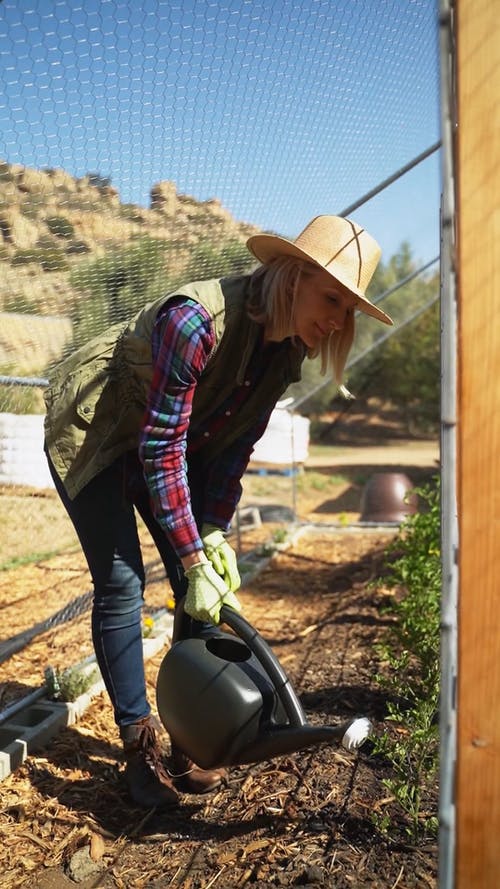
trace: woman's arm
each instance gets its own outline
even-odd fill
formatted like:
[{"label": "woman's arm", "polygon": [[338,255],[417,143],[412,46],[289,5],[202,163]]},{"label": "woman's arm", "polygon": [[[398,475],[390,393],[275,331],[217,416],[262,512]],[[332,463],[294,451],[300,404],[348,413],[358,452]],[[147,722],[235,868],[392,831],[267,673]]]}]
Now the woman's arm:
[{"label": "woman's arm", "polygon": [[139,447],[139,456],[142,462],[155,516],[186,568],[205,559],[202,544],[192,512],[186,466],[186,440],[196,385],[214,346],[214,335],[210,317],[202,307],[192,301],[180,299],[168,305],[157,321],[153,337],[153,352],[154,372],[143,423]]}]

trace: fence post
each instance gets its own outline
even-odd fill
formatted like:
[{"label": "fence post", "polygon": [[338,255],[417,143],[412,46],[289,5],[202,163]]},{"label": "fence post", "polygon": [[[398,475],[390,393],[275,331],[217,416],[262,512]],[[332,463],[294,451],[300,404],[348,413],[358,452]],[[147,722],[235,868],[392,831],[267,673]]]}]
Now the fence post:
[{"label": "fence post", "polygon": [[500,42],[498,38],[499,3],[495,0],[460,0],[457,5],[457,83],[458,289],[458,465],[457,474],[459,529],[458,665],[458,745],[456,799],[457,826],[456,889],[498,889],[500,866],[500,592],[500,217],[500,106],[498,89],[500,81]]}]

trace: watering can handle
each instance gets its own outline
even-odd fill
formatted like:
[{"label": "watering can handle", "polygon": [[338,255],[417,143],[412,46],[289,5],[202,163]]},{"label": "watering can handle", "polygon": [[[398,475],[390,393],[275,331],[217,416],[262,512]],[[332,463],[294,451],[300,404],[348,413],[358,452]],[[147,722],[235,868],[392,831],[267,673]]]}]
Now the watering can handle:
[{"label": "watering can handle", "polygon": [[307,720],[300,702],[287,675],[270,647],[251,624],[238,612],[229,606],[223,605],[220,611],[220,622],[227,624],[248,647],[258,660],[267,673],[275,688],[289,720],[291,726],[299,727],[307,724]]}]

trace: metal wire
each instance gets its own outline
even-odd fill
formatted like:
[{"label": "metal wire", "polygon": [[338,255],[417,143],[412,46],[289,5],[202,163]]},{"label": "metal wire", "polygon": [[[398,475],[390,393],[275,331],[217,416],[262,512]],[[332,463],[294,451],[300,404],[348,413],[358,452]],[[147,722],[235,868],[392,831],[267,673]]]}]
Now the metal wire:
[{"label": "metal wire", "polygon": [[[0,663],[4,662],[14,654],[24,648],[37,636],[55,627],[72,620],[80,616],[90,609],[93,599],[93,592],[89,591],[75,598],[43,621],[39,622],[26,630],[0,642]],[[151,586],[159,582],[163,582],[164,578],[149,577],[149,573],[162,566],[162,562],[159,558],[144,565],[148,579],[148,585]],[[164,612],[165,608],[161,607],[150,609],[145,609],[150,616],[157,616]]]},{"label": "metal wire", "polygon": [[384,190],[429,157],[441,147],[441,141],[438,141],[394,173],[390,176],[383,180],[380,184],[369,191],[359,199],[346,207],[338,214],[341,216],[347,216]]},{"label": "metal wire", "polygon": [[[438,294],[401,322],[397,328],[392,328],[372,342],[369,347],[347,361],[346,366],[346,370],[352,367],[374,349],[378,348],[381,345],[389,338],[398,334],[400,330],[418,318],[421,314],[429,309],[440,298]],[[327,385],[331,385],[331,379],[324,379],[318,384],[304,395],[295,400],[289,409],[294,411]],[[393,293],[403,286],[410,280],[422,273],[424,269],[438,261],[436,258],[421,268],[381,295],[372,301],[379,303],[387,296]]]},{"label": "metal wire", "polygon": [[92,591],[79,596],[43,621],[39,622],[28,629],[0,643],[0,663],[2,663],[24,648],[37,636],[63,623],[67,622],[84,613],[91,608],[93,596]]},{"label": "metal wire", "polygon": [[49,382],[46,378],[36,377],[26,377],[14,376],[0,375],[0,385],[13,386],[37,387],[42,388],[47,387]]},{"label": "metal wire", "polygon": [[455,103],[453,10],[449,0],[441,0],[440,9],[442,135],[443,139],[442,166],[443,172],[441,270],[441,364],[442,370],[441,393],[441,525],[442,547],[441,664],[440,726],[439,874],[439,889],[453,889],[455,882],[456,817],[455,800],[455,778],[457,747],[456,703],[458,663],[458,633],[457,622],[459,534],[456,481],[457,459],[457,319],[455,254],[455,194],[453,152],[453,135],[456,121],[454,113]]}]

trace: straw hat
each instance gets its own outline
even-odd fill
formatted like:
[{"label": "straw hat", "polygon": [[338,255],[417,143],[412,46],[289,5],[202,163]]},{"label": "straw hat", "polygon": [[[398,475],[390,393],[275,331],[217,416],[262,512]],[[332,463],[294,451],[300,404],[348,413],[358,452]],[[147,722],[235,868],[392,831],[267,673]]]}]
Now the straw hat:
[{"label": "straw hat", "polygon": [[348,219],[335,216],[322,215],[314,218],[293,242],[275,235],[263,234],[251,236],[247,241],[247,246],[250,251],[260,262],[265,263],[282,256],[296,257],[314,263],[329,273],[336,283],[353,295],[357,297],[357,309],[391,326],[394,322],[388,315],[366,298],[365,292],[380,259],[381,249],[375,240],[360,226]]}]

